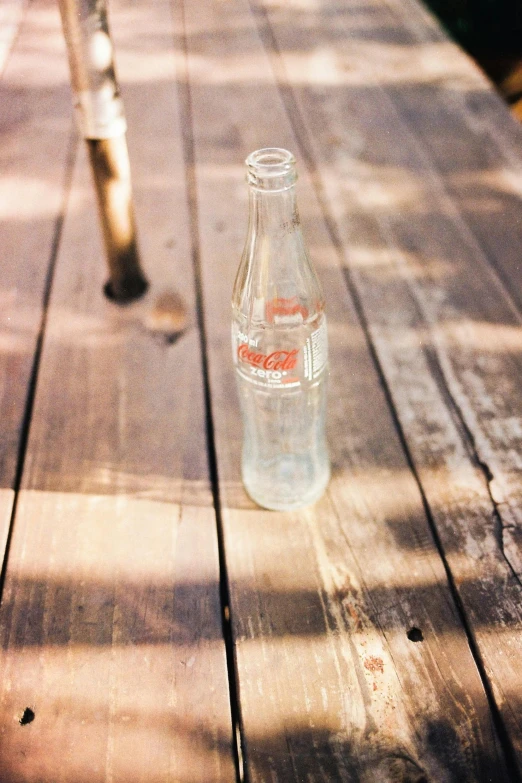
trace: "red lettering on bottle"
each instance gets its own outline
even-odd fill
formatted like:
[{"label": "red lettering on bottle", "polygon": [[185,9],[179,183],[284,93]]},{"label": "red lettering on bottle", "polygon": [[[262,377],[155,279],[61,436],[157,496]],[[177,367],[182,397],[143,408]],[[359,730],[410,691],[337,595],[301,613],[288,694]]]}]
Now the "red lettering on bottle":
[{"label": "red lettering on bottle", "polygon": [[295,349],[288,351],[283,350],[273,352],[267,355],[255,352],[249,348],[248,344],[244,343],[238,347],[237,355],[239,359],[255,367],[261,367],[266,370],[281,371],[286,371],[294,369],[297,365],[299,349]]},{"label": "red lettering on bottle", "polygon": [[277,351],[270,354],[265,357],[263,364],[264,369],[269,369],[279,371],[294,369],[297,363],[298,348],[291,351]]},{"label": "red lettering on bottle", "polygon": [[290,298],[276,298],[266,303],[266,317],[269,322],[273,322],[275,316],[293,316],[299,313],[305,321],[308,316],[308,310],[305,306],[301,304],[297,296]]}]

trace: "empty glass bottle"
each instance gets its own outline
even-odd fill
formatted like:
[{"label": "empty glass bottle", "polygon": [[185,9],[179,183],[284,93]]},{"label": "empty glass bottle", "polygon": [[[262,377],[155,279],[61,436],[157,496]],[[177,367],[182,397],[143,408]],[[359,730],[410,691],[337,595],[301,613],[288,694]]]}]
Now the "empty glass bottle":
[{"label": "empty glass bottle", "polygon": [[326,387],[327,375],[327,333],[323,294],[307,253],[301,229],[295,194],[296,162],[292,154],[284,149],[270,148],[253,152],[246,161],[250,191],[250,214],[246,244],[235,282],[232,301],[232,341],[241,405],[243,428],[242,478],[249,495],[260,505],[268,509],[290,510],[311,504],[323,494],[331,475],[325,436]]}]

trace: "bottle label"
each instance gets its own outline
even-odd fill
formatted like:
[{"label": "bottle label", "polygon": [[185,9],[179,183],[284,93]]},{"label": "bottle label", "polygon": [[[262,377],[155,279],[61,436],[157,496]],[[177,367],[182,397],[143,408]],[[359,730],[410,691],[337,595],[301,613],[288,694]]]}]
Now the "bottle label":
[{"label": "bottle label", "polygon": [[327,331],[326,322],[324,318],[318,329],[311,333],[302,349],[296,348],[288,350],[277,350],[267,353],[262,352],[258,346],[256,341],[241,332],[235,322],[233,326],[232,341],[234,362],[239,375],[255,385],[270,388],[290,389],[301,386],[303,381],[313,381],[317,380],[325,368],[327,360]]},{"label": "bottle label", "polygon": [[309,380],[316,380],[322,372],[326,364],[328,356],[327,329],[326,321],[324,318],[321,324],[307,339],[304,348],[304,375]]}]

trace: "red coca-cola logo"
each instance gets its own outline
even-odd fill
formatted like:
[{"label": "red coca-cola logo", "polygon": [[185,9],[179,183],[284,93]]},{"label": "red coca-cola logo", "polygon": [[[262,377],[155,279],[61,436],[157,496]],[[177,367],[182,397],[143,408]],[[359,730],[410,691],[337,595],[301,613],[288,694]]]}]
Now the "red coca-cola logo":
[{"label": "red coca-cola logo", "polygon": [[253,366],[267,370],[280,371],[287,371],[296,368],[298,357],[298,349],[294,349],[290,351],[281,350],[266,354],[259,353],[255,349],[251,349],[248,344],[244,343],[238,347],[238,358],[243,361]]}]

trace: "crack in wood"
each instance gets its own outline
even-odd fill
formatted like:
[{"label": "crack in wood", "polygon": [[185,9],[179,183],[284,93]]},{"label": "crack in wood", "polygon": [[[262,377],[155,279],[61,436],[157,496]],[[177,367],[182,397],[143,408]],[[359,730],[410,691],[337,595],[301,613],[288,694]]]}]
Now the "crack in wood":
[{"label": "crack in wood", "polygon": [[508,556],[505,550],[503,531],[515,527],[503,522],[500,507],[507,504],[498,504],[492,493],[491,483],[494,479],[494,475],[490,467],[481,457],[478,451],[475,437],[468,424],[460,407],[450,389],[435,349],[424,346],[424,352],[430,371],[460,433],[464,444],[473,462],[482,474],[487,492],[492,506],[493,532],[499,552],[517,583],[522,587],[522,580]]}]

